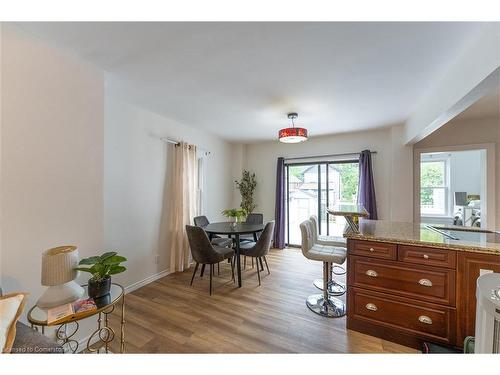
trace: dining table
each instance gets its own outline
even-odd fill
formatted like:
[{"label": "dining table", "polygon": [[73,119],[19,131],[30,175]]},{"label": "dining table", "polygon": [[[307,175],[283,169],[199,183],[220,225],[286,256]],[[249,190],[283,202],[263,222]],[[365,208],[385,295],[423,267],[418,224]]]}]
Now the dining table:
[{"label": "dining table", "polygon": [[256,234],[263,231],[265,225],[261,224],[238,223],[230,222],[215,222],[207,225],[203,227],[206,233],[210,235],[227,235],[232,238],[234,235],[235,241],[235,251],[236,255],[237,271],[238,287],[242,286],[241,272],[240,251],[240,236],[247,234]]}]

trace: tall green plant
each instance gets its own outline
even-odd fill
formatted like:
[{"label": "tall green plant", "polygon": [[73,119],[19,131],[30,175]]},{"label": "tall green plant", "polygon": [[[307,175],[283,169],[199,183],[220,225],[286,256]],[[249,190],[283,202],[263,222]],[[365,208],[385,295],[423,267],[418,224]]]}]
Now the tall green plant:
[{"label": "tall green plant", "polygon": [[236,185],[240,192],[242,199],[240,206],[245,213],[245,215],[252,213],[257,206],[254,201],[254,197],[253,197],[257,184],[255,173],[251,173],[247,170],[243,170],[241,181],[235,181]]}]

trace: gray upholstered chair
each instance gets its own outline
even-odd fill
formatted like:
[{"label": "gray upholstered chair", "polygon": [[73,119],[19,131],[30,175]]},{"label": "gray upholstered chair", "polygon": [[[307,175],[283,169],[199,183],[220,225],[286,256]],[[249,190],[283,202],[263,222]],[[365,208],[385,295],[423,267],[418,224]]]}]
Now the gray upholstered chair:
[{"label": "gray upholstered chair", "polygon": [[[347,242],[344,237],[328,236],[319,235],[319,228],[317,216],[313,215],[309,217],[313,227],[313,232],[315,244],[316,243],[329,246],[340,247],[347,249]],[[335,295],[341,295],[345,293],[346,287],[344,283],[336,281],[334,281],[332,276],[330,285],[329,283],[330,294]],[[341,265],[332,265],[331,269],[332,275],[342,275],[346,273],[345,268]],[[323,282],[321,278],[314,281],[314,285],[319,289],[322,290],[323,286]]]},{"label": "gray upholstered chair", "polygon": [[332,263],[339,264],[343,264],[346,258],[346,249],[341,247],[330,246],[317,243],[315,239],[314,230],[311,220],[307,220],[300,224],[302,239],[302,252],[305,257],[312,260],[323,262],[323,293],[309,296],[306,301],[306,304],[309,309],[319,315],[327,317],[340,317],[345,315],[345,305],[341,300],[329,295],[328,289],[328,285],[331,275],[330,268]]},{"label": "gray upholstered chair", "polygon": [[[257,266],[257,272],[258,276],[259,286],[261,285],[260,270],[261,266],[263,271],[263,265],[262,260],[264,260],[267,268],[268,274],[270,274],[269,268],[266,257],[268,253],[271,246],[271,242],[273,237],[274,227],[275,223],[272,221],[267,223],[257,242],[245,242],[240,245],[240,254],[254,258],[256,258]],[[260,268],[259,265],[259,260],[260,262]]]},{"label": "gray upholstered chair", "polygon": [[[263,224],[263,214],[259,213],[250,213],[247,217],[245,223],[252,224]],[[249,242],[257,242],[258,238],[260,234],[254,233],[252,234],[254,235],[241,235],[240,238],[240,243]],[[244,257],[244,270],[246,267],[246,257]],[[254,262],[252,257],[252,269],[254,266]]]},{"label": "gray upholstered chair", "polygon": [[230,248],[217,246],[213,246],[206,232],[201,227],[186,225],[186,230],[192,256],[196,263],[194,271],[192,276],[190,285],[192,285],[198,268],[201,263],[202,267],[200,273],[200,277],[202,277],[206,264],[210,265],[210,296],[212,293],[212,277],[214,273],[214,265],[226,259],[230,260],[232,274],[232,278],[234,281],[234,250]]},{"label": "gray upholstered chair", "polygon": [[[214,235],[210,235],[209,237],[213,245],[223,247],[232,247],[233,242],[232,239],[228,238],[221,238],[220,236]],[[194,218],[194,224],[195,226],[204,228],[205,227],[209,224],[209,219],[205,216],[198,216]]]}]

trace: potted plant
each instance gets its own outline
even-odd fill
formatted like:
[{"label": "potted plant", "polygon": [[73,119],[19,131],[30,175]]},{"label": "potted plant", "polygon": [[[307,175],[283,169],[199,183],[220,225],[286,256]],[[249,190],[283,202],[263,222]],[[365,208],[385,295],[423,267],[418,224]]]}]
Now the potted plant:
[{"label": "potted plant", "polygon": [[122,273],[127,268],[119,264],[127,260],[124,256],[117,255],[117,252],[107,252],[99,256],[94,256],[80,260],[79,265],[84,266],[90,266],[88,267],[76,267],[75,270],[91,273],[92,275],[88,283],[88,296],[95,299],[109,294],[111,285],[111,275]]},{"label": "potted plant", "polygon": [[237,223],[238,222],[245,216],[245,214],[244,210],[240,209],[226,209],[222,211],[222,214],[230,219],[234,227]]},{"label": "potted plant", "polygon": [[241,181],[235,181],[236,186],[240,192],[242,198],[240,207],[244,212],[246,216],[254,211],[257,206],[254,201],[254,194],[257,184],[255,173],[251,173],[247,170],[243,170]]}]

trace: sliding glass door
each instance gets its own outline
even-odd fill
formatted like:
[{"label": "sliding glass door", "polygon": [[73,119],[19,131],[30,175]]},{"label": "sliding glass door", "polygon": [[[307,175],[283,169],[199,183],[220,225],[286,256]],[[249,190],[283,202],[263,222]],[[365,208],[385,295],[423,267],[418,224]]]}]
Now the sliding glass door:
[{"label": "sliding glass door", "polygon": [[326,212],[326,208],[339,203],[355,203],[357,199],[358,177],[358,164],[357,160],[337,162],[321,162],[286,164],[286,241],[288,245],[301,245],[300,223],[315,214],[318,218],[320,235],[341,236],[346,222],[343,218],[330,215]]}]

